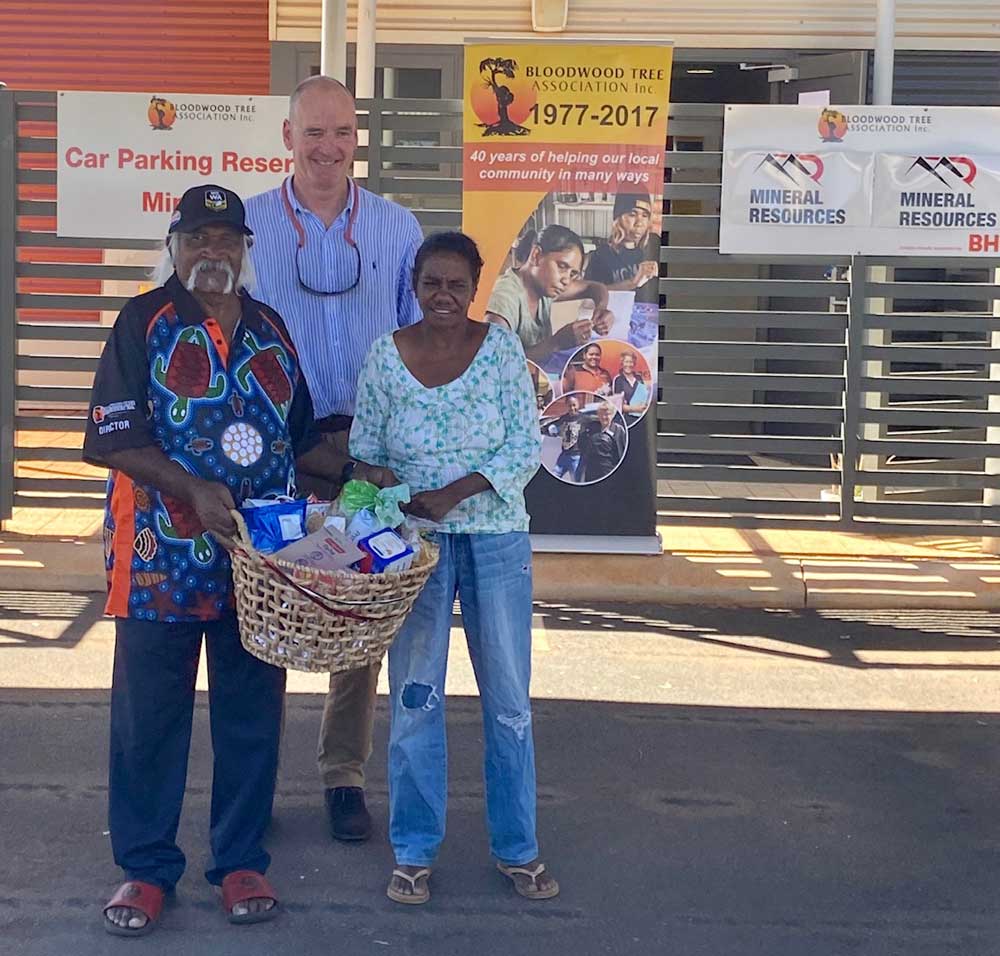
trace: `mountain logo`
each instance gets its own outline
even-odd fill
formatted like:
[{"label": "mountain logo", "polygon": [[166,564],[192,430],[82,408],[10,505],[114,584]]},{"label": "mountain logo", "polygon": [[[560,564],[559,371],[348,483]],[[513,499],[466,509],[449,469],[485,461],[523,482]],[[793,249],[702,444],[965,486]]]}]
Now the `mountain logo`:
[{"label": "mountain logo", "polygon": [[825,167],[821,158],[813,154],[801,153],[768,153],[755,169],[759,170],[763,168],[769,171],[773,171],[789,181],[789,185],[801,188],[820,183],[824,173]]},{"label": "mountain logo", "polygon": [[964,156],[917,156],[907,170],[906,175],[914,174],[920,176],[930,175],[952,190],[961,183],[971,188],[978,173],[978,170],[973,160]]}]

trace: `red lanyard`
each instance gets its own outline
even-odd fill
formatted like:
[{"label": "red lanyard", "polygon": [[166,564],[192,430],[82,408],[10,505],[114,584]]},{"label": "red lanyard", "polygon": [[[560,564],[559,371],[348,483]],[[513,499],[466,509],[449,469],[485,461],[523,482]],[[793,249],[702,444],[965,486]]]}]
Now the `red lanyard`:
[{"label": "red lanyard", "polygon": [[[291,187],[291,176],[282,183],[281,193],[286,213],[298,236],[298,249],[304,248],[306,241],[306,233],[294,210],[288,197],[288,191]],[[353,239],[353,227],[357,216],[360,203],[360,191],[352,179],[348,179],[348,199],[351,200],[353,191],[353,200],[344,234],[345,241],[351,246],[355,246]]]}]

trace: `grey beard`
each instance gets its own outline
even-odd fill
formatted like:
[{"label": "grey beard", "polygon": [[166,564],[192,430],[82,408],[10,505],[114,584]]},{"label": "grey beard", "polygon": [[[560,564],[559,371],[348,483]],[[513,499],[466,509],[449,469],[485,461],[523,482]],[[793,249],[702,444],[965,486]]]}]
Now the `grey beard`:
[{"label": "grey beard", "polygon": [[235,279],[231,268],[228,263],[223,262],[216,264],[203,260],[195,265],[192,269],[187,280],[186,287],[189,292],[194,293],[195,291],[197,277],[203,272],[209,272],[219,271],[224,272],[227,278],[227,283],[221,294],[227,294],[232,293]]}]

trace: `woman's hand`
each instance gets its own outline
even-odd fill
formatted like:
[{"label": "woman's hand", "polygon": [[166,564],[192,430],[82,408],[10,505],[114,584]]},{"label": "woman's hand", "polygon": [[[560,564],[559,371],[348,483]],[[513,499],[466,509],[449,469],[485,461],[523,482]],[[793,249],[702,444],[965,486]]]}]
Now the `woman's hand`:
[{"label": "woman's hand", "polygon": [[380,488],[393,487],[401,483],[392,470],[386,467],[375,466],[359,462],[356,466],[352,477],[361,480],[370,482]]},{"label": "woman's hand", "polygon": [[412,496],[410,503],[401,505],[401,510],[411,516],[436,522],[440,522],[460,501],[448,487],[431,491],[420,492]]},{"label": "woman's hand", "polygon": [[555,350],[560,351],[571,349],[584,344],[590,340],[591,334],[593,328],[591,320],[581,319],[568,324],[562,327],[552,335],[552,340]]},{"label": "woman's hand", "polygon": [[606,308],[596,309],[591,321],[593,331],[600,336],[608,335],[614,321],[614,314]]},{"label": "woman's hand", "polygon": [[631,288],[637,289],[646,282],[659,275],[659,264],[651,259],[640,263],[636,272],[630,282]]}]

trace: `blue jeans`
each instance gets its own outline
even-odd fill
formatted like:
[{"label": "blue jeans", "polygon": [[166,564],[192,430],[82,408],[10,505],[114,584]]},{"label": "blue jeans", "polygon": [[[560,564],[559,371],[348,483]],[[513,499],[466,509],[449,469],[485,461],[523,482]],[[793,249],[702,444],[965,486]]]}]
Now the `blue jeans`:
[{"label": "blue jeans", "polygon": [[398,865],[432,866],[445,833],[447,793],[447,757],[444,690],[452,614],[456,592],[460,600],[467,643],[481,697],[485,745],[484,772],[490,851],[502,863],[521,866],[538,856],[536,836],[536,786],[530,700],[532,585],[530,547],[527,532],[500,534],[439,534],[440,560],[389,652],[391,723],[388,764],[391,842]]},{"label": "blue jeans", "polygon": [[555,477],[560,478],[568,472],[573,480],[579,482],[581,477],[580,472],[581,452],[574,452],[562,451],[556,461],[554,468]]},{"label": "blue jeans", "polygon": [[185,855],[175,842],[186,784],[197,671],[203,636],[206,643],[209,685],[210,722],[214,757],[209,834],[214,865],[205,874],[210,883],[218,885],[227,873],[243,869],[265,873],[271,858],[261,844],[272,813],[286,672],[256,659],[241,647],[235,613],[217,620],[189,623],[166,623],[117,618],[111,708],[109,787],[109,824],[114,858],[129,880],[147,881],[170,891],[185,870]]}]

